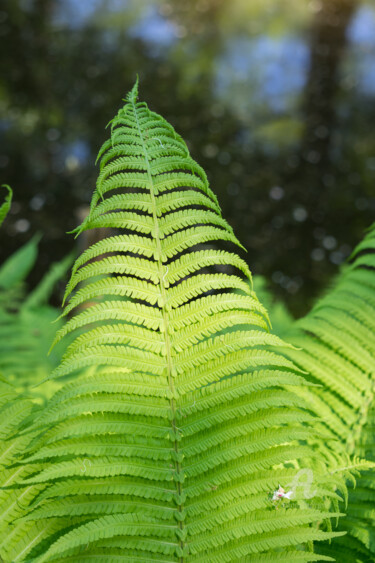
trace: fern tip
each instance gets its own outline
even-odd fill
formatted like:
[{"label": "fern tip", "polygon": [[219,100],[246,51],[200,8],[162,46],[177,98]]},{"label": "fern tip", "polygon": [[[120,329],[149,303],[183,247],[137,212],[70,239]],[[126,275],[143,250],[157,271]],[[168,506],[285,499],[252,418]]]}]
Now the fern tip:
[{"label": "fern tip", "polygon": [[132,103],[136,103],[138,98],[139,74],[136,75],[136,80],[133,87],[127,95],[126,94],[125,101],[127,101]]}]

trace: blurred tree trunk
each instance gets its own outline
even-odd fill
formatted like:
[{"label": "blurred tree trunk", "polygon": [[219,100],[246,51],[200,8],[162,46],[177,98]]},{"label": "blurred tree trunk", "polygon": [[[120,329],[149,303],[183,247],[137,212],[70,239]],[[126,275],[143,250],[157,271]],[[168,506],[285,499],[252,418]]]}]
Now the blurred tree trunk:
[{"label": "blurred tree trunk", "polygon": [[[339,95],[342,90],[340,82],[340,69],[347,42],[347,29],[357,5],[357,0],[316,0],[316,11],[310,33],[310,65],[301,108],[304,130],[299,149],[292,164],[287,163],[282,180],[287,189],[284,205],[289,206],[290,214],[287,237],[283,244],[284,249],[292,249],[294,260],[294,274],[304,279],[305,293],[315,298],[322,284],[322,277],[330,272],[332,276],[336,268],[328,259],[327,255],[323,254],[325,262],[312,260],[310,252],[322,243],[316,239],[317,228],[322,233],[321,238],[330,233],[337,213],[337,204],[340,198],[338,192],[341,188],[336,180],[343,172],[343,166],[351,166],[338,157],[342,146],[335,133],[338,129],[339,114],[338,109]],[[295,310],[307,310],[306,303],[298,302],[299,296],[295,296]]]},{"label": "blurred tree trunk", "polygon": [[328,164],[333,130],[336,119],[336,99],[339,88],[339,68],[345,48],[347,39],[346,37],[347,29],[357,4],[357,0],[323,0],[318,6],[311,33],[311,57],[310,68],[304,96],[303,110],[305,129],[301,150],[302,159],[312,164],[318,164],[323,167]]}]

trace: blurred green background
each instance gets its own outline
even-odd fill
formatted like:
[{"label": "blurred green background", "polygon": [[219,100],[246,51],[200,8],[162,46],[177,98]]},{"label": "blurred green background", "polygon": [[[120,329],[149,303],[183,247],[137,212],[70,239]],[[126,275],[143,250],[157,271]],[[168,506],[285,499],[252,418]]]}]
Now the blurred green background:
[{"label": "blurred green background", "polygon": [[0,263],[36,233],[43,233],[37,265],[30,277],[30,286],[36,285],[52,262],[62,258],[78,243],[65,232],[74,228],[91,196],[97,173],[94,163],[100,144],[109,136],[104,127],[122,104],[121,100],[140,74],[140,97],[170,122],[187,142],[192,155],[206,170],[212,187],[217,194],[225,216],[248,251],[247,260],[254,274],[265,275],[274,293],[286,302],[295,316],[304,314],[375,218],[375,2],[367,0],[48,0],[2,0],[0,4],[0,33],[2,44],[0,55],[0,183],[9,183],[16,193],[12,210],[0,233]]}]

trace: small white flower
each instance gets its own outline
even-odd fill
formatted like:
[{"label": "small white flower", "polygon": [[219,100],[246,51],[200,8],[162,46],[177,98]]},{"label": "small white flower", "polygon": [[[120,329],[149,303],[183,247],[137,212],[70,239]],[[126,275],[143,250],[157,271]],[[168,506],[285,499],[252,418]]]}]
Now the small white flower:
[{"label": "small white flower", "polygon": [[291,490],[286,493],[284,489],[279,484],[279,488],[273,493],[272,500],[278,500],[282,498],[286,498],[290,500],[291,496],[293,495],[293,491]]}]

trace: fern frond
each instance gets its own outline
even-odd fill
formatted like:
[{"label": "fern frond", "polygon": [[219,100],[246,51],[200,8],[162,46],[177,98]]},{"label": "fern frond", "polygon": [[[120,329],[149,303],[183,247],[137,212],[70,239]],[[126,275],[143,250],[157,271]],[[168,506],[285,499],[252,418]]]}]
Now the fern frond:
[{"label": "fern frond", "polygon": [[20,431],[24,428],[25,422],[31,414],[35,414],[36,407],[28,397],[19,395],[12,386],[0,377],[0,494],[0,557],[4,561],[23,561],[34,545],[40,543],[48,534],[47,529],[51,526],[34,522],[21,522],[20,519],[26,515],[35,498],[41,492],[41,486],[30,485],[26,487],[18,487],[19,483],[30,476],[32,469],[26,465],[16,465],[30,441],[30,435],[20,435]]},{"label": "fern frond", "polygon": [[[321,416],[320,426],[335,439],[326,441],[323,448],[328,461],[333,454],[345,470],[343,476],[344,482],[354,470],[355,477],[349,492],[347,517],[340,521],[339,529],[346,531],[347,535],[322,548],[322,552],[331,555],[338,555],[340,561],[351,561],[366,562],[375,560],[375,514],[373,508],[373,491],[375,487],[375,383],[375,266],[374,257],[375,227],[374,225],[365,238],[354,251],[351,258],[352,262],[339,277],[334,288],[322,299],[305,318],[297,322],[287,339],[301,350],[292,349],[286,353],[299,367],[309,373],[311,380],[322,386],[309,389],[299,388],[299,392],[310,402],[314,411]],[[355,455],[369,461],[358,462],[350,460]],[[349,461],[344,462],[349,454]]]},{"label": "fern frond", "polygon": [[116,560],[120,552],[123,561],[247,561],[318,560],[310,548],[311,542],[336,535],[320,524],[329,516],[321,499],[336,497],[328,487],[317,487],[316,507],[296,496],[291,506],[278,511],[269,499],[281,476],[290,481],[311,452],[307,444],[312,418],[303,401],[289,388],[306,384],[301,371],[281,353],[286,344],[268,333],[268,317],[252,290],[249,266],[230,248],[242,247],[223,217],[202,168],[191,157],[185,144],[168,123],[137,100],[137,83],[111,125],[111,138],[99,151],[100,171],[87,220],[75,231],[105,226],[119,228],[119,233],[94,245],[77,260],[67,289],[65,314],[74,314],[56,336],[56,342],[70,334],[74,338],[53,377],[63,376],[91,365],[96,368],[90,376],[83,376],[63,388],[36,419],[31,431],[39,434],[30,441],[23,463],[35,470],[23,480],[23,486],[43,487],[24,523],[58,522],[59,528],[30,552],[35,561]]},{"label": "fern frond", "polygon": [[[57,311],[47,303],[54,285],[64,274],[72,262],[72,257],[68,256],[61,261],[53,265],[36,288],[31,293],[27,295],[21,282],[33,264],[37,254],[37,239],[34,238],[22,248],[11,256],[0,271],[0,284],[3,279],[3,290],[0,286],[0,371],[16,386],[17,390],[30,392],[31,387],[37,381],[47,377],[60,360],[67,342],[56,348],[51,356],[47,359],[47,353],[53,339],[56,328],[61,327],[63,323],[60,319],[58,326],[52,324],[56,317]],[[33,396],[43,401],[61,384],[55,382],[49,382],[37,391],[33,390]]]},{"label": "fern frond", "polygon": [[37,247],[40,237],[41,236],[36,235],[28,242],[7,259],[0,267],[0,288],[8,290],[23,281],[33,266],[37,257]]}]

